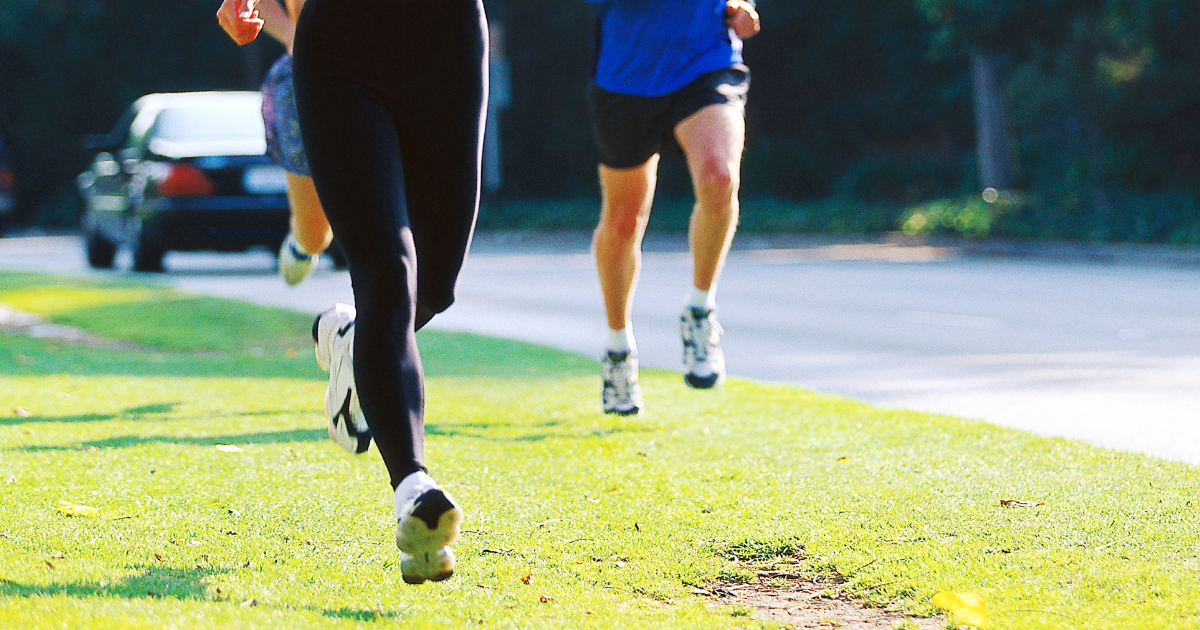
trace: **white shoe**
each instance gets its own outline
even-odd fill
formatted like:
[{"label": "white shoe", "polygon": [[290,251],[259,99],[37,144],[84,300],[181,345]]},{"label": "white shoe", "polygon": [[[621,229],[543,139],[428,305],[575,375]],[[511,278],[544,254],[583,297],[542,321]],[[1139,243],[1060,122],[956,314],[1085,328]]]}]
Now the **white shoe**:
[{"label": "white shoe", "polygon": [[621,415],[638,415],[642,410],[644,405],[638,380],[638,363],[636,354],[631,351],[615,352],[610,350],[601,359],[602,381],[602,406],[605,413]]},{"label": "white shoe", "polygon": [[306,254],[299,245],[290,231],[282,244],[278,256],[278,267],[280,275],[288,286],[296,286],[308,277],[319,259],[320,254]]},{"label": "white shoe", "polygon": [[455,568],[455,556],[448,546],[458,539],[463,512],[446,491],[442,490],[425,472],[417,472],[409,475],[396,489],[394,495],[397,522],[396,543],[401,553],[401,571],[403,580],[410,584],[420,584],[426,581],[441,581],[451,577]]},{"label": "white shoe", "polygon": [[726,376],[724,356],[719,343],[723,330],[717,321],[714,309],[698,307],[686,307],[681,316],[681,334],[683,346],[683,370],[685,383],[692,388],[705,389],[716,387],[722,384]]},{"label": "white shoe", "polygon": [[317,363],[331,374],[324,407],[328,422],[328,432],[331,439],[350,452],[358,454],[366,452],[370,448],[371,435],[359,404],[354,380],[353,363],[353,349],[356,311],[352,306],[338,304],[317,316],[312,332],[316,346],[315,350]]}]

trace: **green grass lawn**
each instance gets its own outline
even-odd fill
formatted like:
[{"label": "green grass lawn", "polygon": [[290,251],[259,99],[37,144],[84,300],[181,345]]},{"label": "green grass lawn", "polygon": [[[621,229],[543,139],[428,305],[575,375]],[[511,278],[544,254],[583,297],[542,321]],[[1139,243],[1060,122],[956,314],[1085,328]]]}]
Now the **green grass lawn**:
[{"label": "green grass lawn", "polygon": [[[598,375],[591,359],[524,344],[457,334],[421,333],[428,384],[427,464],[467,510],[456,575],[446,583],[406,586],[400,579],[389,488],[376,452],[351,457],[326,438],[321,406],[326,377],[313,362],[307,316],[147,287],[13,274],[0,275],[0,302],[148,348],[117,351],[0,334],[0,628],[319,628],[388,627],[687,628],[773,627],[738,608],[711,607],[690,591],[715,581],[749,580],[752,568],[777,558],[798,558],[811,574],[844,577],[844,588],[871,604],[931,616],[936,591],[976,592],[986,600],[992,629],[1200,629],[1200,478],[1197,468],[942,416],[878,408],[797,388],[732,379],[719,392],[690,392],[676,374],[648,371],[642,375],[649,413],[636,419],[605,416],[598,411]],[[99,516],[70,516],[56,510],[62,501],[99,508]]]}]

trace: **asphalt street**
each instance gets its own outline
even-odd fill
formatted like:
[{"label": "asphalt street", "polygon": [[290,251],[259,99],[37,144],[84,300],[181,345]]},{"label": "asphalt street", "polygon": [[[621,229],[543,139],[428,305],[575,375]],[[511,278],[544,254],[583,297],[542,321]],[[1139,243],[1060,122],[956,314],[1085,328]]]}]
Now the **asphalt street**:
[{"label": "asphalt street", "polygon": [[[882,405],[951,414],[1048,435],[1082,439],[1100,445],[1200,464],[1200,248],[917,244],[739,236],[720,283],[718,297],[729,371],[733,376],[794,384]],[[531,235],[479,234],[460,281],[458,303],[431,326],[527,340],[598,357],[604,331],[599,291],[585,233]],[[167,254],[165,274],[145,275],[196,293],[237,298],[315,313],[338,301],[353,303],[348,274],[324,267],[300,287],[288,289],[278,278],[269,252],[245,254]],[[679,236],[648,236],[642,279],[635,300],[634,326],[642,364],[675,369],[679,361],[678,318],[691,272],[685,244]],[[78,239],[71,237],[0,238],[0,268],[89,274]],[[647,391],[648,413],[653,413],[654,395]],[[129,265],[123,254],[117,267]]]}]

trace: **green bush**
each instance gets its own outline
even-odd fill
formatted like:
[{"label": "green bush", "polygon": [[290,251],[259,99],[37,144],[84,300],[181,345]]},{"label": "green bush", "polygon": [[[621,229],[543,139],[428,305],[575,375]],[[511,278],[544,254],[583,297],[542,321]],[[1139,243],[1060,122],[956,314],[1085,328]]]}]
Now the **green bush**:
[{"label": "green bush", "polygon": [[937,200],[915,206],[908,210],[900,228],[907,235],[935,235],[950,234],[969,237],[985,237],[991,235],[1005,213],[1019,213],[1028,206],[1027,201],[1021,196],[1008,193],[997,194],[993,197],[989,196],[986,201],[983,196],[961,197]]}]

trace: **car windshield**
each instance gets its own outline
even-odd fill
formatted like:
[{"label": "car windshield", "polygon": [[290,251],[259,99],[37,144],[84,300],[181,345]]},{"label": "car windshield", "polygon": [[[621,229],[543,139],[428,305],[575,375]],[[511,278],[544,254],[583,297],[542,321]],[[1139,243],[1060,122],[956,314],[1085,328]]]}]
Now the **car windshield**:
[{"label": "car windshield", "polygon": [[172,107],[161,112],[156,120],[153,136],[172,142],[226,142],[261,141],[264,137],[264,127],[260,112],[253,102],[242,100],[228,104]]}]

